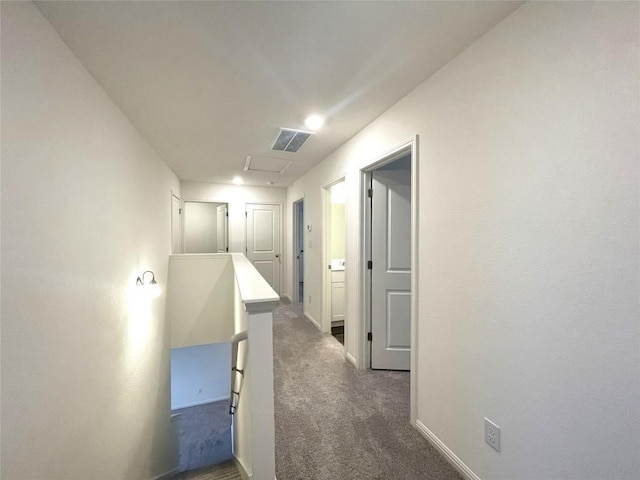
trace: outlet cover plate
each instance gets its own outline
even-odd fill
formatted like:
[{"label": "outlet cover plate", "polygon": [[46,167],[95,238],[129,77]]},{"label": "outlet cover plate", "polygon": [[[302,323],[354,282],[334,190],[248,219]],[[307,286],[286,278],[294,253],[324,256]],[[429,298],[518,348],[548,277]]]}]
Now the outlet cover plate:
[{"label": "outlet cover plate", "polygon": [[500,427],[485,417],[484,420],[484,441],[490,446],[499,452],[500,450]]}]

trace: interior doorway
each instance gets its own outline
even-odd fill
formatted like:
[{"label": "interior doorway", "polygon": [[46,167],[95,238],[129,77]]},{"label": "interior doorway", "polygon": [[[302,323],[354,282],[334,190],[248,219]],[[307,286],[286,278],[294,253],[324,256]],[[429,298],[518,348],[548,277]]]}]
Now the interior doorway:
[{"label": "interior doorway", "polygon": [[378,161],[364,173],[366,188],[365,229],[366,261],[365,266],[367,314],[369,366],[373,369],[402,370],[411,370],[411,350],[415,305],[413,292],[415,256],[416,248],[415,244],[414,173],[413,150],[412,145],[408,145]]},{"label": "interior doorway", "polygon": [[293,264],[293,286],[292,291],[294,303],[304,303],[304,213],[304,199],[302,198],[293,203],[293,236],[294,242],[293,255],[294,259]]},{"label": "interior doorway", "polygon": [[328,312],[323,316],[329,320],[324,322],[324,331],[329,332],[344,346],[344,336],[346,317],[346,291],[345,286],[346,264],[346,195],[345,182],[344,178],[327,186],[325,198],[325,255],[328,265],[328,273],[325,284],[326,298],[325,308]]},{"label": "interior doorway", "polygon": [[228,205],[225,203],[221,203],[194,201],[185,200],[183,206],[183,253],[219,253],[228,252]]}]

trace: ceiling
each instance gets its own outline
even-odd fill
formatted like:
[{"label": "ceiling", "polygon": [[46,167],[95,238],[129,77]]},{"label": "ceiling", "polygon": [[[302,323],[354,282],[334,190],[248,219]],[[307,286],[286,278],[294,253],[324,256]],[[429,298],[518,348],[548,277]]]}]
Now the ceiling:
[{"label": "ceiling", "polygon": [[[520,6],[522,2],[487,1],[363,2],[295,2],[87,1],[48,1],[35,3],[77,57],[181,180],[222,183],[230,183],[233,177],[240,174],[248,185],[287,186],[313,167],[487,31]],[[304,118],[312,111],[326,116],[326,125],[307,140],[297,153],[270,150],[279,127],[304,129]],[[277,165],[278,172],[243,171],[249,155],[253,166]]]}]

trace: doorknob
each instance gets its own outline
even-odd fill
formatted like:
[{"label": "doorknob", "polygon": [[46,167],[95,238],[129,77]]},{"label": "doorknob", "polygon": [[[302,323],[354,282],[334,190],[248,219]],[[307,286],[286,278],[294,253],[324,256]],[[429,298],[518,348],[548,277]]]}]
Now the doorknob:
[{"label": "doorknob", "polygon": [[275,254],[275,257],[278,258],[279,258],[280,255],[279,254]]}]

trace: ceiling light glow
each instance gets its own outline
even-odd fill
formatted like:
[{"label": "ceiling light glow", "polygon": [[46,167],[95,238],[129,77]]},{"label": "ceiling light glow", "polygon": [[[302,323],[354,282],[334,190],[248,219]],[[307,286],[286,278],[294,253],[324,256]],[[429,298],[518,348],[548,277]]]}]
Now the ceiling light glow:
[{"label": "ceiling light glow", "polygon": [[242,178],[238,176],[235,176],[232,181],[234,185],[242,185],[244,183]]},{"label": "ceiling light glow", "polygon": [[316,131],[322,128],[325,122],[325,118],[323,116],[316,114],[312,114],[305,119],[305,123],[306,127],[314,131]]}]

